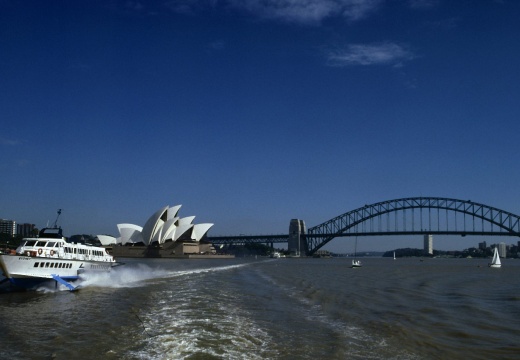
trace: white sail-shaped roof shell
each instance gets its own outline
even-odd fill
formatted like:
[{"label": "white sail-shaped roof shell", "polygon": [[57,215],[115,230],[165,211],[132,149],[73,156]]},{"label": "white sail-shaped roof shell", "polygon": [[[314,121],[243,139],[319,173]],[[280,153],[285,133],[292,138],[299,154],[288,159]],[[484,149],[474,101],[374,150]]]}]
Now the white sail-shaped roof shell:
[{"label": "white sail-shaped roof shell", "polygon": [[214,224],[210,223],[207,223],[203,224],[195,224],[193,227],[192,234],[191,236],[192,240],[200,241],[200,240]]},{"label": "white sail-shaped roof shell", "polygon": [[175,218],[170,219],[163,225],[162,234],[161,238],[160,243],[164,243],[165,241],[169,239],[173,239],[174,236],[177,228],[176,223],[178,219],[178,217],[173,217]]},{"label": "white sail-shaped roof shell", "polygon": [[165,222],[161,219],[167,210],[169,206],[166,206],[155,213],[148,219],[143,228],[142,232],[142,236],[146,245],[150,244],[153,241],[154,237]]},{"label": "white sail-shaped roof shell", "polygon": [[157,211],[148,219],[143,227],[131,224],[117,224],[121,237],[116,241],[123,244],[130,243],[137,243],[141,242],[148,246],[154,242],[163,243],[169,239],[176,241],[184,235],[188,235],[191,240],[199,241],[214,224],[192,224],[196,216],[191,216],[183,218],[177,216],[181,205],[177,205],[172,207],[167,206]]},{"label": "white sail-shaped roof shell", "polygon": [[168,210],[167,216],[167,220],[173,219],[173,218],[177,217],[177,215],[182,205],[175,205],[177,206],[170,207]]},{"label": "white sail-shaped roof shell", "polygon": [[[157,242],[159,243],[162,237],[163,226],[161,225],[159,225],[156,231],[154,236],[153,237],[150,241],[150,244]],[[163,220],[159,221],[162,222],[162,221]]]},{"label": "white sail-shaped roof shell", "polygon": [[177,227],[174,238],[172,239],[175,241],[178,239],[189,230],[194,226],[191,224],[185,224],[183,225],[177,226]]},{"label": "white sail-shaped roof shell", "polygon": [[106,235],[96,235],[96,236],[99,240],[103,246],[106,246],[117,243],[116,242],[116,238],[112,236]]},{"label": "white sail-shaped roof shell", "polygon": [[118,224],[117,226],[119,230],[121,236],[119,239],[122,244],[131,243],[135,243],[144,242],[142,235],[142,227],[132,224]]},{"label": "white sail-shaped roof shell", "polygon": [[195,219],[195,216],[190,216],[188,217],[180,218],[177,225],[179,226],[183,225],[192,224],[194,219]]}]

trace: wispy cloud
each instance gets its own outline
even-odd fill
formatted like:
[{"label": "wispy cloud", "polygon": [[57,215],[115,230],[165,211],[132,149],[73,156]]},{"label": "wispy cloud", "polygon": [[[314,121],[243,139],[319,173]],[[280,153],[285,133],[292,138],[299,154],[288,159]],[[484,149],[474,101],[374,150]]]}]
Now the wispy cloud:
[{"label": "wispy cloud", "polygon": [[434,7],[438,5],[439,1],[440,0],[409,0],[409,4],[411,8],[416,9],[429,9]]},{"label": "wispy cloud", "polygon": [[365,17],[370,13],[376,10],[383,0],[228,0],[231,6],[247,10],[254,15],[259,17],[306,24],[316,24],[329,17],[343,17],[351,21],[359,20]]},{"label": "wispy cloud", "polygon": [[211,50],[218,51],[216,50],[221,50],[225,48],[225,42],[222,40],[216,40],[208,44],[208,49]]},{"label": "wispy cloud", "polygon": [[416,57],[415,55],[404,46],[399,44],[388,42],[383,43],[371,44],[353,44],[347,45],[345,48],[330,50],[327,55],[327,64],[330,66],[337,66],[339,67],[361,65],[365,66],[372,65],[389,65],[397,67],[402,66],[404,61],[408,61]]},{"label": "wispy cloud", "polygon": [[5,146],[15,146],[20,144],[20,141],[14,139],[10,139],[2,137],[0,137],[0,145]]},{"label": "wispy cloud", "polygon": [[194,13],[202,9],[222,7],[246,12],[258,18],[305,24],[317,24],[326,18],[337,17],[342,17],[348,20],[353,21],[361,19],[377,9],[384,0],[169,0],[164,2],[164,5],[171,10],[180,13]]},{"label": "wispy cloud", "polygon": [[128,9],[135,11],[140,11],[144,9],[144,5],[139,1],[135,0],[127,0],[124,6]]},{"label": "wispy cloud", "polygon": [[190,14],[194,13],[204,7],[204,6],[207,1],[199,0],[169,0],[164,2],[164,6],[174,12],[179,13],[186,14]]}]

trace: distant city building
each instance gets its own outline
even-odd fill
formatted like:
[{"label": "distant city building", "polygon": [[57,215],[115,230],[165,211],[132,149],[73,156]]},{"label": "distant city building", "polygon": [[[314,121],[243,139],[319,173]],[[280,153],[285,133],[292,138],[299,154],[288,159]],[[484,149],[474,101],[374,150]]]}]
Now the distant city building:
[{"label": "distant city building", "polygon": [[426,254],[433,255],[433,235],[429,234],[428,235],[424,235],[424,253]]},{"label": "distant city building", "polygon": [[305,241],[303,236],[306,232],[306,226],[304,220],[295,219],[291,219],[289,229],[288,250],[291,255],[296,256],[301,256],[301,254],[306,255]]},{"label": "distant city building", "polygon": [[12,236],[14,236],[17,234],[16,231],[16,222],[12,220],[0,219],[0,233],[8,234]]},{"label": "distant city building", "polygon": [[507,252],[506,244],[503,242],[502,242],[498,244],[498,248],[499,256],[503,258],[507,257],[506,256]]},{"label": "distant city building", "polygon": [[481,250],[486,250],[487,246],[486,241],[482,241],[484,242],[480,242],[478,245],[478,248]]},{"label": "distant city building", "polygon": [[35,236],[35,224],[23,223],[25,224],[18,224],[17,227],[17,235],[21,235],[23,237],[31,237]]}]

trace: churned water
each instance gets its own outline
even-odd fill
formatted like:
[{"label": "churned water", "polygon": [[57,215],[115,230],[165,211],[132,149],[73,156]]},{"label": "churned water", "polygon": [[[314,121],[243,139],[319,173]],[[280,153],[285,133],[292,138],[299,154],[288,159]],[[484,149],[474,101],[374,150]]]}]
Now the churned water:
[{"label": "churned water", "polygon": [[3,291],[0,295],[0,359],[330,359],[520,359],[520,261],[504,259],[502,269],[489,269],[485,259],[399,259],[379,258],[363,259],[363,268],[351,269],[349,259],[263,259],[202,260],[131,260],[108,276],[88,277],[82,280],[82,290],[71,293],[54,285],[29,292]]}]

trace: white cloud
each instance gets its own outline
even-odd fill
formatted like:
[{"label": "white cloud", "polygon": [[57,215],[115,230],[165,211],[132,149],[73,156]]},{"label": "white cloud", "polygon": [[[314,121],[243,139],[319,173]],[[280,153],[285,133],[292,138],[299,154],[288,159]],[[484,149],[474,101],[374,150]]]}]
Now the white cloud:
[{"label": "white cloud", "polygon": [[331,0],[263,0],[248,0],[244,1],[236,0],[230,0],[230,5],[236,8],[245,10],[256,16],[263,18],[281,20],[292,22],[307,23],[319,23],[322,19],[341,12],[341,6],[337,1]]},{"label": "white cloud", "polygon": [[259,17],[281,20],[285,21],[309,24],[321,22],[324,18],[341,16],[351,20],[358,20],[364,18],[369,13],[377,9],[382,0],[228,0],[232,7],[244,9]]},{"label": "white cloud", "polygon": [[221,50],[225,48],[225,42],[222,40],[216,40],[208,44],[208,48],[211,50]]},{"label": "white cloud", "polygon": [[206,45],[206,51],[209,53],[219,52],[224,50],[226,47],[226,43],[222,40],[216,40],[212,42],[211,42]]},{"label": "white cloud", "polygon": [[409,0],[410,7],[414,9],[429,9],[434,7],[438,5],[438,0]]},{"label": "white cloud", "polygon": [[351,0],[349,1],[341,1],[344,3],[344,7],[343,16],[350,20],[359,20],[366,17],[370,13],[378,9],[379,5],[382,1],[380,0]]},{"label": "white cloud", "polygon": [[214,2],[206,0],[169,0],[164,2],[164,6],[177,13],[190,14],[194,13],[199,10],[203,9]]},{"label": "white cloud", "polygon": [[367,16],[371,12],[376,10],[383,0],[169,0],[164,2],[164,5],[175,12],[188,13],[192,13],[198,10],[220,6],[248,12],[252,15],[260,18],[307,24],[318,24],[323,20],[330,17],[343,17],[351,21],[359,20]]},{"label": "white cloud", "polygon": [[337,49],[330,51],[327,55],[327,64],[331,66],[378,65],[383,65],[402,66],[403,61],[411,60],[416,56],[403,46],[395,43],[385,42],[387,43],[369,44],[351,44],[343,49]]},{"label": "white cloud", "polygon": [[9,146],[15,146],[20,144],[20,141],[17,140],[0,137],[0,145]]}]

